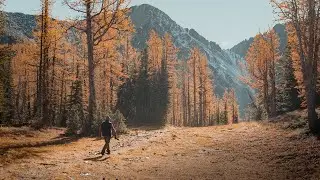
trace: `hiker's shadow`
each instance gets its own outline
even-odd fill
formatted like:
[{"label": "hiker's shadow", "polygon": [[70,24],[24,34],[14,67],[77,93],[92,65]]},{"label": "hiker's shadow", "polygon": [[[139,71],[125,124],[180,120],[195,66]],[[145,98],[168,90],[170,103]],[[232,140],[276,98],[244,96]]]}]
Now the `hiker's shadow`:
[{"label": "hiker's shadow", "polygon": [[87,158],[83,160],[86,161],[93,161],[97,162],[101,161],[105,161],[111,157],[107,156],[109,157],[103,157],[102,155],[100,156],[95,157],[91,158]]}]

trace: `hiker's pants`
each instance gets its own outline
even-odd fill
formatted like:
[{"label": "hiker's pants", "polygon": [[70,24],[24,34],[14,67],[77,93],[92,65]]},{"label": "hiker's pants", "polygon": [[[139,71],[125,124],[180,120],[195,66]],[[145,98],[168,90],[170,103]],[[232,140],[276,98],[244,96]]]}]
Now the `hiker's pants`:
[{"label": "hiker's pants", "polygon": [[106,149],[107,149],[108,152],[110,152],[110,144],[109,146],[111,137],[105,136],[105,138],[104,136],[105,144],[102,150],[103,155]]}]

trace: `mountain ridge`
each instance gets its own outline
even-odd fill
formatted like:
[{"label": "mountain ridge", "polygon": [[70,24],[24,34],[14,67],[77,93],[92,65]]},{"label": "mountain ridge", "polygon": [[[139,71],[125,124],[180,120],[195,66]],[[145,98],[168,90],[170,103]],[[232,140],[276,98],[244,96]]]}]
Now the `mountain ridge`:
[{"label": "mountain ridge", "polygon": [[[250,37],[249,39],[246,39],[232,47],[230,50],[231,51],[239,55],[244,58],[245,57],[247,52],[250,47],[251,44],[253,43],[254,37]],[[284,53],[287,43],[287,33],[285,27],[285,25],[281,24],[276,24],[273,28],[278,35],[279,36],[280,46],[279,48],[281,53]]]}]

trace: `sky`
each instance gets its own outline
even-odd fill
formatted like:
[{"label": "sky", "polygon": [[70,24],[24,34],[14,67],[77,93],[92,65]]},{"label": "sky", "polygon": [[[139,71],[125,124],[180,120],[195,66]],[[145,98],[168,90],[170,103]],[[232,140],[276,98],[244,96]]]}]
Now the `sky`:
[{"label": "sky", "polygon": [[[148,4],[155,6],[167,14],[180,25],[185,28],[194,29],[208,40],[216,42],[224,49],[230,48],[244,40],[254,36],[259,32],[263,32],[275,24],[273,10],[268,0],[131,0],[131,5]],[[39,13],[40,5],[40,0],[6,0],[6,5],[4,10],[10,12],[20,12],[28,14],[35,14]],[[64,0],[55,0],[54,7],[52,13],[55,18],[64,19],[72,17],[74,13],[61,3]]]}]

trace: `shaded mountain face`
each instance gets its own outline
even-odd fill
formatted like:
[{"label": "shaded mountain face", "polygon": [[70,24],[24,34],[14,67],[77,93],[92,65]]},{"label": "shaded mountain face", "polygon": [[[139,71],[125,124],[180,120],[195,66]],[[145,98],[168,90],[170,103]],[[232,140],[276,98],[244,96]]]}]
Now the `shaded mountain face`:
[{"label": "shaded mountain face", "polygon": [[[254,38],[252,37],[250,38],[245,40],[236,45],[229,50],[231,51],[241,56],[241,57],[245,57],[248,51],[248,50],[253,42]],[[278,35],[279,36],[280,44],[280,52],[283,53],[285,52],[285,48],[286,48],[288,37],[287,38],[287,33],[285,27],[286,26],[282,24],[278,24],[273,27],[273,28]]]},{"label": "shaded mountain face", "polygon": [[208,59],[210,67],[214,73],[214,77],[215,93],[221,97],[223,94],[225,89],[234,88],[236,92],[242,113],[250,100],[248,93],[253,94],[253,90],[239,80],[239,76],[247,74],[240,69],[239,64],[240,61],[245,61],[240,56],[233,52],[228,50],[224,50],[214,42],[208,40],[195,31],[197,30],[184,28],[179,25],[162,11],[150,5],[145,4],[143,5],[133,7],[130,15],[133,23],[136,29],[136,33],[133,39],[133,46],[141,50],[146,47],[146,42],[148,39],[150,30],[155,30],[160,36],[164,36],[166,32],[172,35],[174,43],[179,49],[179,58],[183,60],[188,59],[190,50],[194,47],[198,47],[204,53],[205,53]]},{"label": "shaded mountain face", "polygon": [[[239,80],[239,76],[247,74],[241,70],[239,66],[239,61],[244,61],[242,57],[229,50],[223,50],[215,42],[209,41],[198,33],[196,30],[184,28],[180,26],[167,15],[158,9],[152,6],[144,4],[139,6],[133,6],[130,16],[136,29],[132,42],[133,46],[140,51],[146,47],[146,42],[148,39],[150,30],[155,30],[162,37],[166,32],[172,35],[174,43],[180,50],[178,57],[182,60],[188,60],[190,50],[194,47],[198,47],[204,53],[205,53],[208,59],[210,67],[214,73],[214,77],[215,93],[221,97],[223,94],[225,89],[234,88],[236,92],[242,114],[243,115],[244,110],[251,101],[247,93],[253,94],[253,90]],[[32,32],[36,25],[36,20],[35,16],[18,13],[6,13],[6,35],[0,38],[2,43],[14,42],[16,40],[28,38],[32,38]]]},{"label": "shaded mountain face", "polygon": [[36,17],[33,15],[28,15],[20,13],[5,13],[5,35],[1,37],[0,38],[0,42],[3,43],[13,43],[18,40],[24,39],[28,39],[32,38],[33,30],[35,29],[36,25]]},{"label": "shaded mountain face", "polygon": [[248,51],[248,50],[253,42],[254,38],[252,37],[250,38],[245,40],[236,45],[230,49],[233,52],[241,56],[241,57],[245,57]]}]

